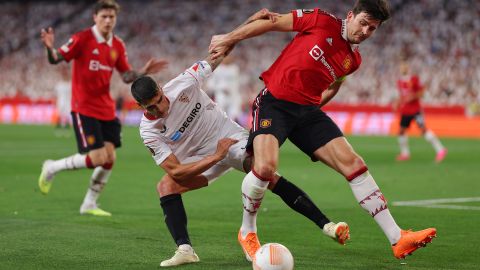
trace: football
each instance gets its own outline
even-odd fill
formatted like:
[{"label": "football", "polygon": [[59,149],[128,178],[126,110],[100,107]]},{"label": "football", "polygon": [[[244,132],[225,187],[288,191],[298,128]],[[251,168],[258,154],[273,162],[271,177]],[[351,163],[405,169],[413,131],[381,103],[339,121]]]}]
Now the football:
[{"label": "football", "polygon": [[294,260],[292,255],[290,251],[284,246],[280,244],[276,243],[267,243],[262,246],[255,254],[255,259],[252,264],[254,270],[292,270],[294,267]]}]

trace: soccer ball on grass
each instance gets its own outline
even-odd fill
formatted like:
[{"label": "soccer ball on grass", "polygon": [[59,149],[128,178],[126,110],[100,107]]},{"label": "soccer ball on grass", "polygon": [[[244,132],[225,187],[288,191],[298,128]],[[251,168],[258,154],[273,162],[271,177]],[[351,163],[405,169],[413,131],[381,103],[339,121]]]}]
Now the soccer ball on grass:
[{"label": "soccer ball on grass", "polygon": [[256,258],[253,262],[253,270],[293,270],[294,264],[294,260],[292,255],[288,249],[284,246],[280,244],[276,243],[266,243],[256,252],[255,257]]}]

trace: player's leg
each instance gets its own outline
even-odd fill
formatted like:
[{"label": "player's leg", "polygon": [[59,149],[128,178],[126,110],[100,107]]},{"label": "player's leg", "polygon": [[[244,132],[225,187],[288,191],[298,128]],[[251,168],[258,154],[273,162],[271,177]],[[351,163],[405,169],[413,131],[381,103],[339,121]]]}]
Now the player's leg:
[{"label": "player's leg", "polygon": [[160,199],[160,204],[163,211],[165,223],[177,247],[177,249],[173,257],[170,258],[161,262],[160,266],[164,267],[181,265],[182,264],[198,262],[199,259],[193,248],[188,234],[187,223],[187,217],[181,194],[191,190],[197,189],[208,185],[208,180],[204,175],[197,176],[192,179],[181,183],[174,180],[168,175],[165,175],[157,185],[157,189]]},{"label": "player's leg", "polygon": [[411,122],[413,117],[412,116],[402,115],[401,118],[400,122],[400,126],[398,138],[398,142],[400,150],[400,153],[396,158],[397,161],[404,161],[410,159],[410,151],[408,141],[408,137],[406,133],[406,131],[408,128]]},{"label": "player's leg", "polygon": [[97,216],[111,216],[111,213],[105,211],[99,208],[97,202],[98,198],[103,190],[108,181],[111,174],[114,163],[116,159],[116,154],[115,149],[121,146],[121,126],[118,118],[110,121],[99,121],[101,134],[97,134],[96,139],[98,144],[102,143],[103,147],[90,151],[89,155],[96,166],[90,179],[90,184],[80,209],[80,214],[89,214]]},{"label": "player's leg", "polygon": [[415,115],[415,120],[418,126],[421,130],[424,137],[426,141],[430,143],[434,149],[436,153],[435,161],[438,163],[442,161],[446,157],[447,151],[447,150],[440,141],[433,131],[427,129],[426,127],[424,118],[423,113],[417,113],[419,114]]},{"label": "player's leg", "polygon": [[94,169],[90,179],[90,184],[80,209],[80,214],[89,214],[97,216],[110,216],[112,214],[99,208],[97,201],[100,195],[108,181],[111,174],[113,165],[116,158],[115,147],[113,143],[109,142],[105,142],[105,146],[99,149],[93,150],[89,153],[98,164],[104,164],[98,166]]},{"label": "player's leg", "polygon": [[85,168],[95,168],[98,164],[97,157],[93,161],[88,152],[92,149],[103,148],[103,139],[98,140],[97,138],[101,131],[100,123],[96,119],[84,116],[80,114],[72,112],[72,118],[78,149],[78,153],[58,160],[48,160],[44,161],[39,179],[39,186],[40,190],[43,194],[47,194],[51,187],[55,174],[65,170],[73,170]]},{"label": "player's leg", "polygon": [[304,191],[284,177],[277,174],[274,180],[270,182],[268,187],[272,192],[280,197],[290,208],[306,217],[312,221],[328,236],[340,244],[345,245],[346,241],[350,238],[349,233],[349,226],[344,222],[335,223],[330,221],[328,217],[326,217],[312,200]]},{"label": "player's leg", "polygon": [[371,174],[369,172],[363,160],[353,149],[344,137],[340,137],[330,141],[325,145],[314,152],[314,156],[329,166],[342,174],[348,181],[354,195],[359,203],[374,219],[383,231],[392,245],[394,256],[398,258],[402,258],[428,243],[436,234],[436,229],[432,228],[417,232],[408,232],[401,230],[393,218],[387,206],[387,201]]}]

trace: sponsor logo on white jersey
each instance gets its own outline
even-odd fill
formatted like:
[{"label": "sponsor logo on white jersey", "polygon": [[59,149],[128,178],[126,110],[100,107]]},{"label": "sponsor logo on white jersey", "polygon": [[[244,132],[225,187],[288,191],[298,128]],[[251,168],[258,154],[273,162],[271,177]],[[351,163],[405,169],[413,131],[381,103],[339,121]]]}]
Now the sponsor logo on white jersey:
[{"label": "sponsor logo on white jersey", "polygon": [[201,107],[202,107],[201,103],[196,103],[194,108],[192,110],[189,115],[185,120],[182,125],[170,138],[170,139],[174,141],[178,141],[186,130],[195,119],[200,111]]}]

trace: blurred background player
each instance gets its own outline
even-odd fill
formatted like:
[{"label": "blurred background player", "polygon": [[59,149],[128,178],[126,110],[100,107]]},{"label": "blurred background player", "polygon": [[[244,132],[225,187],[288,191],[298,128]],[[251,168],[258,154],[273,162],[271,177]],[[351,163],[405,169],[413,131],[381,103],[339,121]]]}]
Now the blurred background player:
[{"label": "blurred background player", "polygon": [[60,69],[60,77],[61,79],[57,81],[54,88],[56,95],[56,100],[57,118],[56,127],[57,129],[55,133],[58,136],[69,136],[70,134],[68,130],[70,125],[71,101],[71,82],[69,74],[69,68],[63,65]]},{"label": "blurred background player", "polygon": [[447,153],[447,149],[442,144],[434,133],[426,128],[424,116],[420,101],[425,91],[425,87],[421,84],[418,76],[412,73],[408,63],[404,61],[400,65],[400,72],[401,76],[397,83],[399,94],[399,98],[393,103],[394,109],[399,112],[401,118],[400,121],[400,127],[398,137],[398,141],[400,149],[400,154],[395,158],[399,161],[410,160],[410,151],[408,141],[408,137],[406,133],[413,119],[420,129],[426,141],[430,143],[436,152],[435,161],[438,163],[444,159]]},{"label": "blurred background player", "polygon": [[93,17],[94,25],[73,35],[68,42],[58,49],[54,49],[54,33],[52,28],[41,29],[41,40],[47,51],[49,63],[56,64],[62,61],[73,61],[72,74],[72,110],[71,114],[78,147],[78,154],[57,160],[46,160],[43,164],[39,180],[40,191],[44,194],[48,193],[51,187],[54,175],[60,171],[84,168],[94,168],[87,193],[80,208],[80,213],[101,216],[111,216],[111,213],[98,208],[97,200],[109,178],[116,157],[115,148],[121,147],[121,125],[115,114],[115,104],[110,94],[110,81],[114,68],[120,73],[124,82],[129,83],[141,75],[155,73],[166,67],[166,62],[151,58],[140,71],[132,70],[128,61],[125,46],[122,40],[113,34],[120,6],[113,0],[102,0],[95,3]]},{"label": "blurred background player", "polygon": [[236,64],[233,56],[228,55],[208,80],[206,85],[209,90],[208,92],[212,94],[214,101],[218,104],[221,109],[227,113],[227,116],[237,122],[239,119],[242,112],[242,97],[240,92],[241,80],[240,67]]}]

